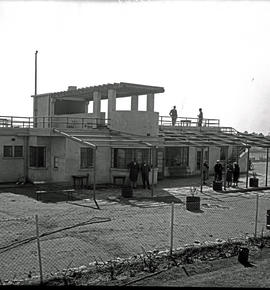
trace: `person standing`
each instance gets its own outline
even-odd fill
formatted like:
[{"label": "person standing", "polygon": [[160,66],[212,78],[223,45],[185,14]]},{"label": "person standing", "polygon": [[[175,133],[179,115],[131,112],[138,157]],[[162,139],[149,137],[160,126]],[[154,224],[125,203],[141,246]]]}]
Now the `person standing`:
[{"label": "person standing", "polygon": [[215,177],[215,181],[221,181],[222,179],[222,165],[218,159],[214,167]]},{"label": "person standing", "polygon": [[239,178],[240,174],[240,168],[237,162],[234,162],[233,165],[233,185],[234,187],[238,187]]},{"label": "person standing", "polygon": [[199,108],[198,121],[198,126],[201,127],[202,126],[203,116],[202,108]]},{"label": "person standing", "polygon": [[204,186],[206,184],[206,180],[208,180],[209,176],[209,166],[207,161],[205,160],[203,164],[203,182]]},{"label": "person standing", "polygon": [[134,161],[132,161],[128,164],[129,174],[129,178],[131,182],[131,186],[134,188],[138,187],[137,186],[137,182],[139,170],[139,165],[136,161],[135,159]]},{"label": "person standing", "polygon": [[177,113],[176,106],[174,106],[173,109],[172,108],[169,114],[171,116],[172,122],[172,126],[175,126],[178,115]]},{"label": "person standing", "polygon": [[141,171],[143,186],[144,190],[146,187],[147,184],[147,188],[150,189],[149,178],[150,167],[144,160],[143,163],[141,165]]}]

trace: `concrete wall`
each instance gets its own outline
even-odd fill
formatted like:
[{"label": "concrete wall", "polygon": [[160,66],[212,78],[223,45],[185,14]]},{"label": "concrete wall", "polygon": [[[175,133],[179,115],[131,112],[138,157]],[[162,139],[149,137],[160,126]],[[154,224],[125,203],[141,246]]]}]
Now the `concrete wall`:
[{"label": "concrete wall", "polygon": [[141,111],[112,111],[110,118],[110,128],[116,130],[128,133],[132,133],[145,136],[148,134],[151,136],[157,136],[159,131],[158,122],[159,115],[157,112]]},{"label": "concrete wall", "polygon": [[[65,180],[72,181],[72,175],[78,174],[83,175],[88,173],[90,174],[89,179],[90,183],[93,183],[93,173],[92,168],[86,169],[80,169],[80,147],[88,147],[68,139],[66,141],[66,151],[65,174]],[[98,147],[96,154],[96,161],[97,159],[96,168],[96,183],[110,183],[111,181],[110,177],[111,157],[111,149],[108,147]]]},{"label": "concrete wall", "polygon": [[[3,147],[4,145],[11,146],[24,146],[24,137],[22,136],[10,135],[6,136],[1,136],[0,141],[0,183],[3,182],[15,182],[19,177],[24,176],[24,156],[23,158],[17,157],[16,158],[12,157],[3,157]],[[13,137],[16,140],[12,141]]]}]

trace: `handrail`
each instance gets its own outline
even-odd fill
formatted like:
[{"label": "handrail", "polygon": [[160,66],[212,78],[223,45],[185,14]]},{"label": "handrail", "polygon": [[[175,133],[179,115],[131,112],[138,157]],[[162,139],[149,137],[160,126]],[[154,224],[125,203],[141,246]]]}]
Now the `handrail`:
[{"label": "handrail", "polygon": [[102,127],[106,127],[109,123],[109,119],[104,118],[88,117],[64,116],[47,116],[29,117],[7,116],[0,116],[0,127],[15,128],[52,128],[56,127],[65,128],[79,128]]},{"label": "handrail", "polygon": [[[187,126],[191,126],[193,127],[198,126],[198,118],[190,117],[177,117],[176,121],[175,126],[180,126],[182,127]],[[220,120],[218,119],[212,119],[204,118],[202,124],[203,127],[219,127],[220,125]],[[159,125],[164,126],[172,126],[172,121],[170,116],[160,116],[159,119]]]}]

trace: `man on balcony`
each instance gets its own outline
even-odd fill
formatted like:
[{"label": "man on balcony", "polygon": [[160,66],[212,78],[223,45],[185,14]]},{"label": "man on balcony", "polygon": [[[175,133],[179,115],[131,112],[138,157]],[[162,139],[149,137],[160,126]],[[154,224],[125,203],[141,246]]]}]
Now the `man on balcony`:
[{"label": "man on balcony", "polygon": [[169,114],[171,116],[172,122],[172,126],[175,126],[176,121],[178,116],[177,113],[176,106],[174,106],[173,109],[172,108]]}]

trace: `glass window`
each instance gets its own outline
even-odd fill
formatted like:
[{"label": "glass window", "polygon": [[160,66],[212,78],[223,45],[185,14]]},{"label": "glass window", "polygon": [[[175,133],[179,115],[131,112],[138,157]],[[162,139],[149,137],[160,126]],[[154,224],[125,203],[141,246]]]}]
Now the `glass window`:
[{"label": "glass window", "polygon": [[115,148],[114,150],[113,148],[112,161],[112,167],[115,168],[121,168],[126,169],[128,164],[133,160],[136,159],[136,161],[140,164],[144,160],[150,163],[150,149],[143,149],[119,148]]},{"label": "glass window", "polygon": [[14,146],[14,157],[23,157],[23,146]]},{"label": "glass window", "polygon": [[171,167],[177,166],[181,167],[185,167],[188,166],[189,160],[189,148],[187,147],[167,147],[165,150],[165,162],[166,166]]},{"label": "glass window", "polygon": [[12,150],[12,146],[6,146],[6,144],[3,148],[3,157],[12,157],[13,155]]},{"label": "glass window", "polygon": [[54,159],[54,168],[58,168],[59,164],[59,158],[55,156]]},{"label": "glass window", "polygon": [[80,154],[81,160],[80,167],[83,168],[89,168],[93,166],[93,149],[91,148],[87,148],[88,147],[84,148],[81,148],[81,152],[80,150],[81,156]]},{"label": "glass window", "polygon": [[37,147],[33,146],[30,146],[30,167],[45,167],[46,165],[46,147],[40,147],[42,146]]}]

